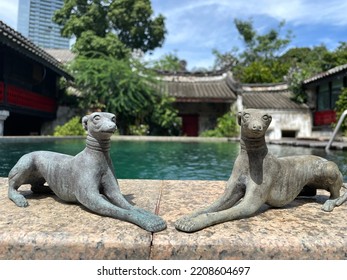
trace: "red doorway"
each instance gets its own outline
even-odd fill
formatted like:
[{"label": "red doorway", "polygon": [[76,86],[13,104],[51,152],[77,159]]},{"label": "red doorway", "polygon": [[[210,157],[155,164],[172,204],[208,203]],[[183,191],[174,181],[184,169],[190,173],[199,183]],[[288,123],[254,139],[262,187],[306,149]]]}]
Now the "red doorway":
[{"label": "red doorway", "polygon": [[186,115],[182,115],[182,131],[183,135],[188,136],[198,136],[199,130],[199,116],[195,114],[188,114]]}]

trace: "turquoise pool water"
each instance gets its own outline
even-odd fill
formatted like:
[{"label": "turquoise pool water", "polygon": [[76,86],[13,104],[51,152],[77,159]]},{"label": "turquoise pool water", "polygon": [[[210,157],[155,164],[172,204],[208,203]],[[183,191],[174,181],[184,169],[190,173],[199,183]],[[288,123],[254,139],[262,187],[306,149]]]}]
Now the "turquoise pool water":
[{"label": "turquoise pool water", "polygon": [[[236,142],[186,142],[122,141],[118,140],[112,142],[111,149],[111,156],[116,170],[116,174],[119,179],[139,179],[194,180],[226,180],[229,178],[235,158],[239,152],[239,144]],[[67,139],[69,140],[39,141],[39,140],[20,142],[0,142],[0,177],[7,177],[9,171],[23,154],[33,151],[43,150],[54,151],[67,154],[74,155],[84,149],[85,144],[85,140]],[[328,156],[323,149],[315,149],[300,147],[269,145],[269,150],[277,156],[313,154],[327,158],[336,162],[347,180],[347,156],[346,152],[340,151],[333,151]]]}]

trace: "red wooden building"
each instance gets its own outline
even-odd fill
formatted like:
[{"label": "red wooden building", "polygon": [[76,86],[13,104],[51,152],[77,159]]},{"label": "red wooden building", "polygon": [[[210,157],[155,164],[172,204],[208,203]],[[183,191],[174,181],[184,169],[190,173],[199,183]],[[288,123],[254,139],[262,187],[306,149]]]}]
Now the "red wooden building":
[{"label": "red wooden building", "polygon": [[0,135],[40,135],[41,131],[41,125],[45,122],[55,119],[58,105],[58,101],[62,91],[59,86],[59,78],[64,77],[67,79],[73,79],[63,68],[62,64],[53,57],[30,41],[19,33],[0,21]]},{"label": "red wooden building", "polygon": [[308,95],[308,104],[313,112],[314,126],[318,127],[322,127],[326,126],[330,128],[332,123],[336,122],[336,114],[335,110],[336,104],[342,88],[347,87],[347,64],[338,66],[327,71],[316,75],[304,81],[303,85]]}]

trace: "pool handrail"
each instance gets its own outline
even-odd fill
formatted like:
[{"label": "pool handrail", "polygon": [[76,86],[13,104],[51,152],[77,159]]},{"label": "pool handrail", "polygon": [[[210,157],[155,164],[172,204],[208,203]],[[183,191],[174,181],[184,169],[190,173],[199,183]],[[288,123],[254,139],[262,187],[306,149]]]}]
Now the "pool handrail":
[{"label": "pool handrail", "polygon": [[340,117],[338,122],[328,143],[325,148],[326,152],[328,152],[332,143],[334,140],[344,120],[347,114],[347,110],[344,110],[341,116]]}]

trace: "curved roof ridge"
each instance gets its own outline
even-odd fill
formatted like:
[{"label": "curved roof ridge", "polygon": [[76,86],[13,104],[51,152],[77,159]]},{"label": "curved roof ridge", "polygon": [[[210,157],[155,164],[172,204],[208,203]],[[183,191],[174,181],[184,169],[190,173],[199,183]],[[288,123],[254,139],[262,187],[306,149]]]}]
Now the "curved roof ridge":
[{"label": "curved roof ridge", "polygon": [[246,93],[249,92],[271,92],[288,91],[289,89],[289,88],[288,84],[284,82],[284,83],[263,84],[243,84],[241,85],[242,89],[242,91]]}]

